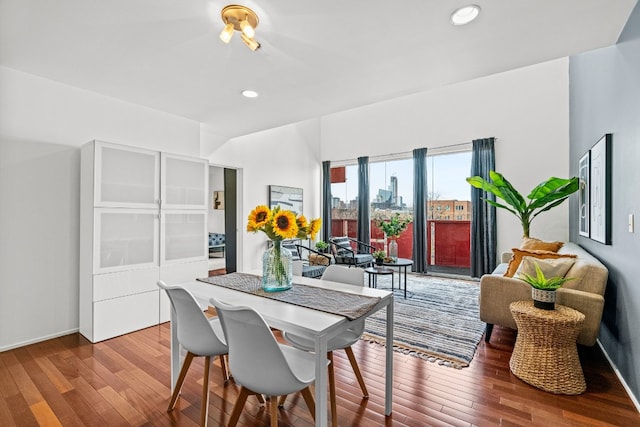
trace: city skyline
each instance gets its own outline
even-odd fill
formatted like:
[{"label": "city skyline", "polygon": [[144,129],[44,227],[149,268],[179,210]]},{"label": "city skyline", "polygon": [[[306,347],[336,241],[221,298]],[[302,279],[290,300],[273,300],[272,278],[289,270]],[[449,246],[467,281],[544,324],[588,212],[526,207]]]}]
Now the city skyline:
[{"label": "city skyline", "polygon": [[[428,193],[436,193],[438,200],[470,200],[470,187],[465,178],[469,176],[471,160],[471,151],[427,157]],[[413,208],[413,158],[404,159],[382,162],[372,162],[369,166],[370,194],[370,202],[375,201],[379,192],[390,191],[391,177],[395,176],[397,180],[398,204],[402,204],[409,208]],[[358,165],[348,165],[346,169],[346,183],[332,183],[332,197],[337,198],[346,203],[357,199],[358,189]]]}]

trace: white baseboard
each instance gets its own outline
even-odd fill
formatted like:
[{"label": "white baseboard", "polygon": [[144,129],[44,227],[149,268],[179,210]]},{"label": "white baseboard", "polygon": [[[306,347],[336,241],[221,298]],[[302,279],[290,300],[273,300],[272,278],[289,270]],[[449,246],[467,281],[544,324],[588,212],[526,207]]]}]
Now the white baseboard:
[{"label": "white baseboard", "polygon": [[604,348],[599,339],[598,338],[597,342],[599,346],[616,375],[620,381],[628,395],[631,400],[636,408],[636,409],[640,414],[640,403],[637,397],[636,397],[628,386],[625,380],[622,376],[619,370]]},{"label": "white baseboard", "polygon": [[30,340],[25,341],[18,343],[11,344],[7,346],[0,347],[0,352],[2,352],[29,345],[44,341],[55,338],[79,332],[79,328],[75,328],[70,330],[69,330],[50,335],[37,338]]}]

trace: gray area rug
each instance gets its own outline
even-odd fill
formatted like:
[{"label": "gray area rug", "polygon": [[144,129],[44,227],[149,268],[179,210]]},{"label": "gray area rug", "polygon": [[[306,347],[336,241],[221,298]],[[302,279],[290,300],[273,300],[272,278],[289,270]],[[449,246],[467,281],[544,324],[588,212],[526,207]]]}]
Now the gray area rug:
[{"label": "gray area rug", "polygon": [[[480,321],[478,303],[479,281],[465,280],[410,274],[407,278],[407,299],[403,299],[403,292],[396,288],[394,292],[394,350],[418,357],[447,366],[459,368],[469,366],[485,328],[485,324]],[[363,339],[383,345],[386,325],[386,310],[381,310],[367,319]],[[391,289],[391,276],[378,276],[378,289]]]}]

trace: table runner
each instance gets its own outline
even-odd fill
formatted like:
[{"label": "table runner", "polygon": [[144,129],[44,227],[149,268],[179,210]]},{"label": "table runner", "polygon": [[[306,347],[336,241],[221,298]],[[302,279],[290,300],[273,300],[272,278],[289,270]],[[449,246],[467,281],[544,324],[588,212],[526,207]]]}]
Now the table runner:
[{"label": "table runner", "polygon": [[265,292],[262,288],[262,280],[260,276],[243,273],[230,273],[230,274],[197,279],[199,281],[232,289],[312,309],[343,316],[350,320],[354,320],[369,312],[374,306],[378,304],[381,298],[353,294],[341,291],[294,283],[293,287],[285,291],[277,292]]}]

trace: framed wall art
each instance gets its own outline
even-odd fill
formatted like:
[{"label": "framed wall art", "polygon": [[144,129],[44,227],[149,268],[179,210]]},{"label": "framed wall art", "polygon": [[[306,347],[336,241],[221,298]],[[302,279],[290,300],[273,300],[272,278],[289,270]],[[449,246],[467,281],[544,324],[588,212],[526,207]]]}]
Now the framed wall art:
[{"label": "framed wall art", "polygon": [[272,209],[279,205],[281,210],[290,210],[298,214],[303,214],[303,188],[298,188],[273,185],[269,185],[269,207]]},{"label": "framed wall art", "polygon": [[589,213],[590,219],[589,234],[591,239],[608,245],[611,244],[611,232],[612,228],[611,223],[611,170],[612,156],[611,152],[612,134],[606,134],[590,149],[589,204]]},{"label": "framed wall art", "polygon": [[578,189],[579,203],[578,209],[579,217],[579,234],[586,237],[590,236],[589,232],[590,220],[589,216],[590,210],[589,194],[590,188],[590,184],[589,180],[590,176],[590,153],[588,150],[579,161],[579,172],[578,176],[579,180],[579,191]]},{"label": "framed wall art", "polygon": [[213,194],[213,206],[212,206],[214,210],[224,210],[225,206],[224,199],[224,191],[214,191]]}]

